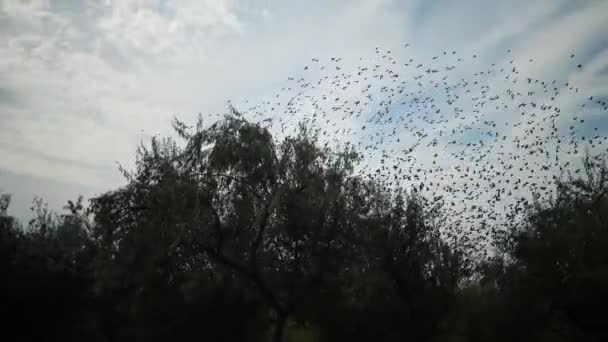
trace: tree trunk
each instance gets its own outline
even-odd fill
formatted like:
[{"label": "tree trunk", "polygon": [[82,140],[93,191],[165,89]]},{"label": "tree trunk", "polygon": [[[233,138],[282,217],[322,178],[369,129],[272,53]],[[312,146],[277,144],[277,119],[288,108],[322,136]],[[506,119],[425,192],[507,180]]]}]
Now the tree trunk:
[{"label": "tree trunk", "polygon": [[276,323],[274,331],[273,342],[283,342],[284,333],[284,329],[287,321],[287,315],[281,313],[277,315]]}]

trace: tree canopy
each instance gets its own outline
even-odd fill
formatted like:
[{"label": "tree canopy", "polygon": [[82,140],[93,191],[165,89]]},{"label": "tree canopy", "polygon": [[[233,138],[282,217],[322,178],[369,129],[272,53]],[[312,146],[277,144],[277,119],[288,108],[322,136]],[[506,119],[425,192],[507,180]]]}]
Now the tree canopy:
[{"label": "tree canopy", "polygon": [[4,336],[17,341],[62,340],[130,341],[134,340],[307,341],[439,341],[601,340],[607,337],[605,309],[608,302],[608,233],[606,222],[608,171],[600,156],[588,158],[585,163],[586,174],[557,181],[555,196],[551,201],[538,201],[525,212],[525,219],[495,238],[495,254],[469,263],[466,248],[458,248],[444,240],[442,223],[433,216],[439,209],[429,210],[429,202],[415,190],[389,187],[355,173],[359,156],[350,145],[337,149],[321,147],[314,132],[301,125],[298,134],[277,142],[269,131],[234,112],[206,128],[200,120],[193,128],[176,120],[173,125],[179,140],[154,138],[148,146],[139,146],[134,170],[122,170],[127,184],[93,198],[88,205],[81,198],[67,203],[63,216],[50,212],[41,199],[34,200],[32,221],[25,228],[7,214],[11,196],[0,196],[0,266],[5,323]]}]

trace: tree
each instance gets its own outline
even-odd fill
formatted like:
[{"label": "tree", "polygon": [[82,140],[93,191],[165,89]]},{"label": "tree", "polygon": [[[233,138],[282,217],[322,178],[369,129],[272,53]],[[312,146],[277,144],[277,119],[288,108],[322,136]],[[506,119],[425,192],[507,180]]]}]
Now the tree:
[{"label": "tree", "polygon": [[[22,338],[37,339],[44,335],[59,339],[83,337],[105,341],[160,340],[215,340],[284,341],[297,328],[314,332],[318,339],[362,341],[430,340],[444,332],[447,314],[457,301],[458,287],[464,275],[463,255],[441,240],[434,212],[418,193],[392,188],[354,172],[360,158],[350,145],[338,149],[320,148],[316,135],[302,125],[296,135],[277,142],[266,128],[246,121],[234,110],[222,120],[205,127],[201,119],[193,129],[176,120],[173,125],[179,140],[153,138],[149,146],[139,146],[134,171],[123,170],[126,185],[95,197],[87,209],[81,199],[68,202],[65,215],[54,215],[39,198],[32,207],[34,216],[26,230],[12,229],[3,230],[8,242],[1,248],[8,258],[5,271],[14,279],[6,293],[18,293],[9,311],[25,310],[37,313]],[[15,226],[5,217],[6,205],[0,206],[4,226]],[[26,322],[25,314],[12,315],[18,322]],[[17,289],[26,283],[27,293]],[[28,303],[19,309],[17,302]]]},{"label": "tree", "polygon": [[6,216],[10,197],[2,196],[0,212],[0,249],[2,280],[2,315],[5,324],[2,333],[7,339],[19,341],[40,340],[75,340],[92,337],[93,333],[87,328],[85,323],[91,308],[91,298],[88,292],[90,277],[87,266],[91,260],[86,249],[88,239],[84,228],[72,213],[59,217],[52,214],[41,199],[36,199],[32,208],[34,215],[27,230],[22,229],[13,218]]},{"label": "tree", "polygon": [[423,209],[423,202],[417,194],[406,195],[403,191],[387,192],[372,181],[364,185],[364,195],[358,197],[357,207],[353,212],[353,217],[359,217],[361,221],[357,225],[357,235],[350,247],[356,250],[341,276],[340,290],[335,296],[341,298],[337,305],[339,312],[329,311],[324,320],[327,340],[345,339],[359,341],[375,340],[390,341],[407,339],[428,340],[440,332],[440,324],[453,301],[462,273],[460,257],[439,239],[438,227],[432,226]]},{"label": "tree", "polygon": [[[354,307],[362,303],[373,306],[377,298],[366,301],[345,291],[360,291],[367,286],[369,292],[390,293],[390,301],[397,300],[400,304],[393,304],[391,314],[399,313],[398,318],[385,317],[395,332],[405,332],[396,325],[407,322],[427,336],[440,319],[439,311],[449,301],[460,278],[458,258],[439,238],[438,230],[427,223],[419,200],[415,197],[393,196],[383,187],[352,174],[359,157],[350,147],[337,151],[318,147],[315,136],[302,126],[298,135],[277,143],[266,129],[243,120],[236,111],[206,129],[200,120],[193,132],[184,124],[176,120],[173,127],[184,142],[180,144],[170,140],[153,140],[150,148],[140,147],[135,172],[124,172],[129,183],[124,187],[96,198],[92,205],[95,221],[93,236],[99,247],[105,288],[130,293],[143,293],[152,286],[169,286],[186,274],[213,274],[241,286],[246,294],[266,307],[273,322],[273,340],[282,342],[286,323],[290,318],[304,324],[324,325],[323,313],[331,311],[331,303],[355,314]],[[357,315],[368,317],[365,306]]]},{"label": "tree", "polygon": [[[140,148],[135,172],[126,174],[129,184],[123,188],[94,199],[92,208],[96,218],[94,236],[102,253],[105,273],[120,268],[134,276],[143,272],[142,279],[133,281],[140,284],[154,274],[170,282],[176,273],[185,270],[219,272],[245,285],[270,309],[275,322],[274,340],[281,341],[285,324],[290,315],[305,315],[306,307],[323,286],[325,279],[341,263],[335,256],[349,247],[339,238],[348,232],[349,224],[344,199],[348,196],[350,177],[357,156],[350,150],[334,154],[316,147],[314,139],[303,126],[299,136],[287,139],[277,147],[268,131],[242,119],[236,113],[206,129],[199,123],[195,132],[188,132],[184,124],[176,121],[174,125],[177,132],[185,141],[185,147],[179,149],[174,141],[153,141],[150,149]],[[102,279],[112,279],[109,274]]]},{"label": "tree", "polygon": [[545,202],[538,201],[529,209],[526,220],[520,228],[510,232],[499,244],[510,262],[502,262],[503,266],[493,268],[494,279],[498,279],[502,295],[513,303],[520,303],[514,314],[528,321],[519,325],[535,335],[545,330],[561,339],[578,340],[599,340],[608,337],[605,323],[608,319],[604,309],[608,304],[608,230],[606,212],[608,208],[608,171],[603,157],[597,156],[584,159],[585,176],[557,181],[555,197]]}]

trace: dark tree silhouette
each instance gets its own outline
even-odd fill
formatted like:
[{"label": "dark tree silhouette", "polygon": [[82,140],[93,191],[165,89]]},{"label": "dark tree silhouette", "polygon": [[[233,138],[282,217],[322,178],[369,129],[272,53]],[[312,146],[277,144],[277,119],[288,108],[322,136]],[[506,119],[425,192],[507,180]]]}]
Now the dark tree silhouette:
[{"label": "dark tree silhouette", "polygon": [[201,120],[192,128],[177,120],[173,124],[179,140],[153,138],[149,146],[140,145],[134,170],[123,170],[126,185],[94,197],[87,207],[81,198],[68,202],[62,216],[49,211],[41,199],[33,200],[33,218],[25,228],[7,214],[11,196],[0,195],[0,265],[3,323],[2,336],[13,341],[64,340],[123,341],[207,340],[230,341],[442,341],[447,340],[470,341],[602,341],[608,337],[605,308],[608,304],[608,230],[606,225],[608,170],[601,156],[586,158],[583,176],[566,178],[556,183],[553,199],[538,199],[524,214],[524,221],[505,222],[495,241],[495,253],[486,259],[479,259],[473,274],[466,248],[455,249],[442,238],[442,207],[433,205],[414,189],[409,191],[366,178],[357,173],[359,156],[351,146],[336,150],[320,146],[314,132],[301,125],[298,134],[277,142],[264,127],[247,121],[234,110],[222,120],[205,128]]}]

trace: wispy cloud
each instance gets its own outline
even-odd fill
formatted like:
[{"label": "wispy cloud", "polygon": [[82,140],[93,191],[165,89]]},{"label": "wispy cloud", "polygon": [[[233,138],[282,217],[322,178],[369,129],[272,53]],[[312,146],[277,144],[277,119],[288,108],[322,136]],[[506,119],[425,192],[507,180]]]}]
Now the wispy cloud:
[{"label": "wispy cloud", "polygon": [[[0,146],[2,153],[0,168],[21,175],[71,183],[110,187],[120,183],[118,172],[110,172],[117,162],[131,166],[136,143],[157,133],[167,134],[174,114],[187,120],[199,113],[212,114],[223,111],[227,100],[260,100],[286,85],[286,77],[301,75],[312,57],[327,61],[332,57],[342,57],[344,70],[354,71],[360,58],[376,62],[375,47],[389,49],[401,60],[428,61],[434,55],[453,50],[462,56],[479,55],[479,60],[460,64],[453,76],[467,77],[492,63],[506,64],[515,59],[521,73],[531,77],[569,81],[598,96],[608,94],[607,70],[608,54],[606,41],[608,4],[601,1],[580,1],[554,0],[489,2],[480,0],[463,1],[321,1],[289,2],[273,0],[171,0],[71,1],[33,0],[28,2],[0,0]],[[503,81],[489,77],[484,81],[498,91],[506,87]],[[563,98],[563,107],[576,108],[578,98]],[[344,123],[344,128],[360,127],[365,117]],[[580,70],[567,58],[572,52],[585,68]],[[18,184],[13,184],[7,190],[19,192]],[[412,43],[408,49],[402,48],[405,42]],[[523,63],[532,57],[536,63]],[[353,90],[349,96],[359,96]]]}]

